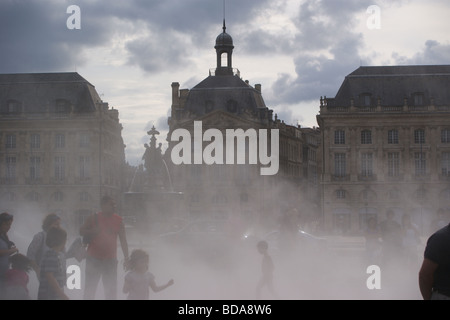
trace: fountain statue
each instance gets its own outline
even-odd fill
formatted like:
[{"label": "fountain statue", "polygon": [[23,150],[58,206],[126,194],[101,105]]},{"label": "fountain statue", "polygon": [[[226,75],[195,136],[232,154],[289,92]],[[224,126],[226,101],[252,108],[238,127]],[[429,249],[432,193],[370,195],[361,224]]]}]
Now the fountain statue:
[{"label": "fountain statue", "polygon": [[156,146],[156,135],[160,134],[153,125],[151,130],[147,132],[150,137],[150,144],[144,144],[145,150],[142,160],[145,164],[136,168],[135,177],[140,170],[140,179],[136,180],[134,176],[128,192],[124,193],[125,210],[129,215],[133,215],[137,221],[136,225],[144,232],[149,232],[156,233],[164,229],[163,225],[169,224],[170,220],[178,217],[183,214],[181,211],[181,202],[183,194],[174,190],[172,179],[170,172],[161,150],[162,143]]}]

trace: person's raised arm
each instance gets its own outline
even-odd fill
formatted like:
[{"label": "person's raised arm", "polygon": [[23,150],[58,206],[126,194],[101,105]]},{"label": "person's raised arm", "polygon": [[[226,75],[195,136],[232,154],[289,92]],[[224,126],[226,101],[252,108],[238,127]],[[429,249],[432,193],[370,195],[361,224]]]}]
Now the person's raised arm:
[{"label": "person's raised arm", "polygon": [[168,281],[165,285],[159,286],[155,283],[154,279],[151,279],[149,284],[154,293],[161,291],[174,284],[174,280],[172,279]]}]

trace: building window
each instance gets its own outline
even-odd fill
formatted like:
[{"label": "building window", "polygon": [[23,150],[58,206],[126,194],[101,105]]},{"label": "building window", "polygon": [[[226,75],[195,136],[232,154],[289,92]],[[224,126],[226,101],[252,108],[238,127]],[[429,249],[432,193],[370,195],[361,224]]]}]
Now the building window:
[{"label": "building window", "polygon": [[26,198],[28,201],[35,202],[39,202],[41,198],[40,194],[36,192],[31,192],[27,194]]},{"label": "building window", "polygon": [[336,189],[336,198],[339,199],[346,199],[346,190],[342,189],[338,189],[337,191]]},{"label": "building window", "polygon": [[361,144],[372,144],[372,138],[371,131],[369,130],[364,130],[362,131],[361,132]]},{"label": "building window", "polygon": [[351,215],[348,209],[335,209],[332,216],[333,218],[332,225],[333,223],[333,231],[338,234],[345,234],[350,231],[350,219]]},{"label": "building window", "polygon": [[446,176],[450,176],[450,152],[443,152],[441,158],[441,169],[442,175]]},{"label": "building window", "polygon": [[416,152],[415,155],[415,175],[418,176],[422,176],[426,174],[426,154],[423,152]]},{"label": "building window", "polygon": [[21,104],[19,101],[15,100],[8,100],[6,103],[5,107],[1,108],[1,112],[10,115],[16,115],[21,113],[21,108],[22,110]]},{"label": "building window", "polygon": [[55,172],[55,179],[60,181],[65,179],[65,158],[61,156],[56,156],[55,159],[55,168],[54,166]]},{"label": "building window", "polygon": [[16,135],[14,134],[9,134],[7,135],[6,136],[6,149],[15,149],[16,147]]},{"label": "building window", "polygon": [[65,148],[65,135],[63,134],[56,134],[55,137],[55,148],[60,149],[61,149]]},{"label": "building window", "polygon": [[388,144],[398,144],[399,142],[399,134],[398,130],[394,129],[388,131]]},{"label": "building window", "polygon": [[425,142],[425,131],[422,129],[418,129],[414,131],[414,140],[416,144],[424,144]]},{"label": "building window", "polygon": [[345,177],[346,175],[346,155],[343,153],[336,153],[335,156],[335,176],[338,177]]},{"label": "building window", "polygon": [[370,107],[371,105],[371,94],[367,93],[363,93],[365,94],[360,95],[360,100],[362,105],[366,107]]},{"label": "building window", "polygon": [[441,132],[441,143],[450,143],[450,129],[443,129]]},{"label": "building window", "polygon": [[17,195],[15,193],[11,192],[5,192],[7,193],[3,194],[2,199],[3,201],[10,202],[17,201]]},{"label": "building window", "polygon": [[79,198],[80,202],[86,202],[90,201],[90,196],[88,192],[82,192],[79,194]]},{"label": "building window", "polygon": [[374,220],[376,224],[376,222],[378,218],[377,215],[377,208],[364,207],[359,209],[359,226],[360,230],[367,230],[368,225],[369,227],[369,222],[370,220]]},{"label": "building window", "polygon": [[388,153],[388,176],[392,177],[396,177],[399,176],[400,172],[400,158],[399,153]]},{"label": "building window", "polygon": [[7,180],[11,180],[16,178],[16,157],[12,156],[7,156],[6,159],[6,178]]},{"label": "building window", "polygon": [[361,175],[365,177],[369,177],[373,176],[373,154],[371,153],[363,153],[361,156]]},{"label": "building window", "polygon": [[30,138],[30,146],[32,149],[36,149],[40,148],[40,135],[38,134],[32,134]]},{"label": "building window", "polygon": [[90,145],[90,138],[89,134],[85,133],[84,133],[80,135],[80,147],[84,148],[88,148]]},{"label": "building window", "polygon": [[336,130],[335,132],[335,136],[334,143],[337,144],[345,144],[345,131],[343,130]]},{"label": "building window", "polygon": [[413,194],[413,198],[417,200],[425,200],[427,197],[427,192],[425,188],[421,187],[419,187]]},{"label": "building window", "polygon": [[40,157],[31,157],[30,160],[30,179],[35,180],[40,178]]},{"label": "building window", "polygon": [[80,178],[85,179],[90,177],[90,160],[89,156],[80,156],[79,161],[79,174]]},{"label": "building window", "polygon": [[420,93],[416,93],[415,95],[414,93],[414,105],[417,106],[422,106],[424,103],[424,95]]},{"label": "building window", "polygon": [[64,198],[64,196],[62,192],[58,191],[53,194],[53,198],[55,202],[63,202]]}]

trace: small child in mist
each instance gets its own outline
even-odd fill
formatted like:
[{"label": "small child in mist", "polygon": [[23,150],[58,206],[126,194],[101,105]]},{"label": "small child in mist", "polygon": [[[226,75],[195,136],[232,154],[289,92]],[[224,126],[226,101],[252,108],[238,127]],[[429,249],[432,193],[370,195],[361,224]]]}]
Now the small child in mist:
[{"label": "small child in mist", "polygon": [[9,260],[12,267],[6,271],[5,276],[5,280],[6,300],[31,300],[28,289],[29,278],[28,273],[32,268],[32,261],[24,255],[17,253],[19,254],[12,255]]},{"label": "small child in mist", "polygon": [[39,287],[38,292],[38,300],[69,300],[69,297],[65,294],[64,289],[66,282],[66,273],[65,258],[63,258],[67,237],[67,232],[63,229],[59,227],[51,227],[47,233],[46,240],[46,244],[49,249],[45,252],[40,265]]},{"label": "small child in mist", "polygon": [[256,292],[256,298],[259,299],[261,298],[262,289],[267,286],[270,293],[276,298],[278,298],[273,285],[273,279],[274,265],[271,257],[268,253],[268,243],[262,240],[257,243],[257,249],[259,253],[263,255],[262,264],[262,275],[257,285]]},{"label": "small child in mist", "polygon": [[168,281],[165,285],[159,286],[155,283],[155,278],[153,274],[148,271],[149,267],[149,257],[148,253],[140,249],[136,249],[132,251],[127,268],[127,272],[124,279],[123,293],[127,294],[127,300],[149,300],[149,287],[155,292],[161,291],[174,284],[174,280],[172,279]]}]

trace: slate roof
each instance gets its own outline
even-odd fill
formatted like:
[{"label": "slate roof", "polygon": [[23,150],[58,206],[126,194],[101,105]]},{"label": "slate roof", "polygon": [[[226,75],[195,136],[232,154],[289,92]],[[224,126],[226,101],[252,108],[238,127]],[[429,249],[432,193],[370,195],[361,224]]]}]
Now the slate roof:
[{"label": "slate roof", "polygon": [[[189,91],[185,106],[185,110],[192,112],[198,115],[202,115],[215,110],[221,110],[229,112],[230,101],[235,102],[236,114],[245,111],[243,110],[255,111],[267,108],[261,93],[237,76],[231,75],[221,75],[219,76],[209,76]],[[205,109],[208,104],[210,107],[210,111]]]},{"label": "slate roof", "polygon": [[430,105],[433,100],[435,106],[450,105],[450,65],[414,65],[410,66],[384,66],[360,67],[346,77],[334,99],[328,99],[328,107],[339,106],[349,106],[353,97],[355,106],[364,106],[364,95],[370,95],[372,100],[371,105],[376,106],[379,97],[382,106],[400,106],[404,105],[404,99],[408,99],[408,105],[414,105],[414,95],[419,94],[423,96],[423,105]]},{"label": "slate roof", "polygon": [[67,73],[34,73],[12,74],[0,74],[0,112],[6,111],[8,101],[16,101],[20,103],[23,112],[28,113],[41,113],[51,111],[59,100],[65,100],[70,104],[74,113],[94,112],[96,109],[96,102],[100,102],[101,100],[96,91],[94,86],[76,72],[69,72]]}]

